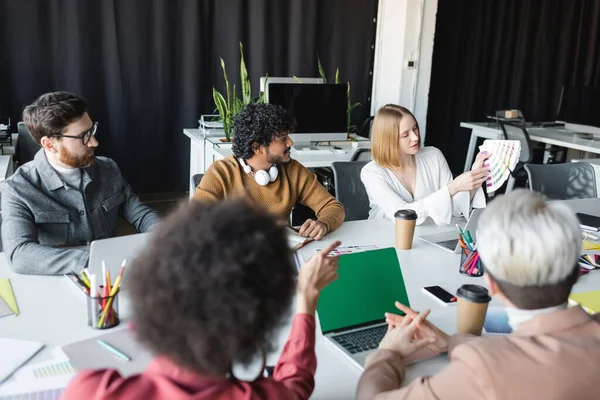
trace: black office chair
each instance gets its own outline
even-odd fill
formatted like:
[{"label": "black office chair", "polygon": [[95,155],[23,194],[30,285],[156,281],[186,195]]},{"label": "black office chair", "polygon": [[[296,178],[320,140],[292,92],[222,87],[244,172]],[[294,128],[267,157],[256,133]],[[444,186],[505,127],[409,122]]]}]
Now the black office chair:
[{"label": "black office chair", "polygon": [[345,210],[345,221],[363,220],[368,219],[370,206],[368,196],[365,188],[360,178],[360,173],[362,169],[369,161],[353,161],[345,162],[337,161],[332,163],[332,167],[334,178],[335,191],[337,200],[341,202]]},{"label": "black office chair", "polygon": [[199,185],[204,174],[196,174],[191,177],[191,184],[195,187],[197,187]]},{"label": "black office chair", "polygon": [[365,137],[366,138],[370,138],[371,136],[372,126],[374,118],[374,116],[371,116],[367,117],[365,121],[364,121],[360,131],[359,132],[359,136]]},{"label": "black office chair", "polygon": [[513,121],[499,119],[498,123],[502,131],[505,140],[517,140],[521,142],[521,151],[519,161],[512,172],[507,184],[505,191],[507,193],[513,189],[516,179],[527,179],[527,174],[523,167],[532,161],[533,156],[532,143],[526,128],[525,119]]},{"label": "black office chair", "polygon": [[356,150],[356,151],[352,156],[350,160],[351,161],[371,161],[372,159],[371,154],[371,150],[368,148],[360,148]]},{"label": "black office chair", "polygon": [[597,197],[597,191],[595,175],[595,171],[591,164],[584,162],[571,162],[573,163],[555,164],[528,164],[523,167],[528,175],[530,190],[540,193],[552,200],[561,200],[585,198],[593,198]]},{"label": "black office chair", "polygon": [[17,129],[18,127],[18,140],[17,145],[15,150],[14,161],[20,166],[34,159],[35,154],[38,152],[41,147],[32,137],[30,133],[27,128],[23,122],[18,122]]}]

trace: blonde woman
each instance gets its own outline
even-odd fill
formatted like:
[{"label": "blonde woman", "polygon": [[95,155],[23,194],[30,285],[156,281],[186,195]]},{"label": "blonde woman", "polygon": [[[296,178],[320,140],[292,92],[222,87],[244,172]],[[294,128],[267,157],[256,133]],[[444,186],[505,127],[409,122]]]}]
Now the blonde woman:
[{"label": "blonde woman", "polygon": [[441,151],[434,147],[421,147],[419,127],[413,114],[407,108],[389,103],[378,110],[373,121],[371,148],[373,160],[362,169],[361,178],[368,194],[371,208],[369,218],[394,218],[394,213],[400,209],[411,209],[416,211],[418,216],[417,225],[423,222],[430,216],[438,226],[450,224],[452,216],[468,215],[470,208],[485,208],[485,198],[481,185],[487,178],[490,171],[482,166],[489,154],[479,153],[471,170],[453,179],[452,173]]}]

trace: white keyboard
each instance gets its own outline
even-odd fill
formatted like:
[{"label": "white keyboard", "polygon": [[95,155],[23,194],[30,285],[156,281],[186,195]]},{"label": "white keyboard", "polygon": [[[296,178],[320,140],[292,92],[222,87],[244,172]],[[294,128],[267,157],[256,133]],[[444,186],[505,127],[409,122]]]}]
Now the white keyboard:
[{"label": "white keyboard", "polygon": [[333,150],[328,148],[322,149],[301,148],[294,148],[295,152],[295,153],[299,154],[314,155],[321,155],[323,154],[328,155],[333,154]]}]

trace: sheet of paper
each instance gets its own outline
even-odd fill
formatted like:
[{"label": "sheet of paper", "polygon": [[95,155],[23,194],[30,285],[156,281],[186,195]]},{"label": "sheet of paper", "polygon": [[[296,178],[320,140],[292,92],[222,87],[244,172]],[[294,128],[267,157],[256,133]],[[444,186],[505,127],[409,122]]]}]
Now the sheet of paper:
[{"label": "sheet of paper", "polygon": [[13,311],[11,309],[5,301],[0,296],[0,317],[11,315],[14,315]]},{"label": "sheet of paper", "polygon": [[[333,250],[330,254],[332,256],[339,256],[341,255],[355,253],[379,249],[379,247],[375,245],[351,245],[349,246],[340,246]],[[317,249],[316,251],[317,253],[322,251],[322,249]]]},{"label": "sheet of paper", "polygon": [[519,161],[521,149],[521,142],[517,140],[485,140],[482,146],[480,146],[480,151],[489,153],[490,157],[485,161],[484,166],[490,169],[490,174],[487,180],[486,185],[488,193],[494,192],[500,188],[508,179]]},{"label": "sheet of paper", "polygon": [[0,338],[0,384],[9,377],[44,347],[42,343],[9,338]]},{"label": "sheet of paper", "polygon": [[0,295],[7,304],[10,307],[14,314],[18,315],[19,311],[12,287],[9,278],[0,278]]},{"label": "sheet of paper", "polygon": [[0,400],[5,399],[58,399],[63,390],[69,383],[78,371],[73,367],[68,359],[62,358],[25,366],[18,371],[0,386]]}]

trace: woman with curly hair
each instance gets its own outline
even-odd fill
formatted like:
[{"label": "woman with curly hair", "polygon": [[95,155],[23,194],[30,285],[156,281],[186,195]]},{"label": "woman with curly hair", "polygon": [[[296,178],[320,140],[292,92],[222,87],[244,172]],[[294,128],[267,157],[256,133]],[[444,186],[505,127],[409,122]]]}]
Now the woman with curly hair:
[{"label": "woman with curly hair", "polygon": [[[127,283],[133,309],[133,324],[137,337],[157,356],[142,374],[123,378],[115,369],[79,372],[65,392],[63,399],[256,399],[307,399],[313,391],[316,367],[314,314],[321,289],[337,278],[338,259],[327,255],[340,243],[334,243],[303,265],[296,279],[296,269],[292,262],[284,230],[273,217],[243,201],[208,204],[193,202],[185,205],[169,217],[157,228],[145,252],[133,261]],[[295,292],[296,310],[289,338],[270,379],[262,376],[266,353],[273,350],[276,332],[287,316]],[[250,365],[257,355],[262,357],[263,365],[256,380],[250,381],[238,380],[233,373],[233,365]]]},{"label": "woman with curly hair", "polygon": [[226,198],[243,198],[247,201],[260,205],[283,220],[289,220],[291,209],[299,202],[316,212],[317,220],[307,219],[298,231],[302,236],[319,240],[327,233],[337,229],[344,219],[344,208],[318,181],[315,175],[290,156],[293,142],[288,135],[295,130],[296,122],[281,106],[270,104],[248,104],[234,119],[233,155],[214,162],[209,168],[196,189],[194,199],[211,202]]}]

